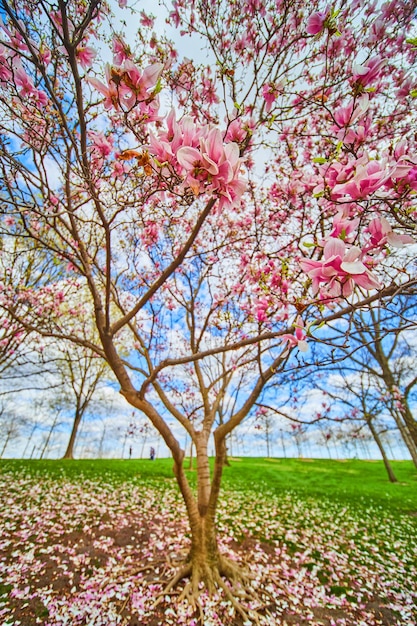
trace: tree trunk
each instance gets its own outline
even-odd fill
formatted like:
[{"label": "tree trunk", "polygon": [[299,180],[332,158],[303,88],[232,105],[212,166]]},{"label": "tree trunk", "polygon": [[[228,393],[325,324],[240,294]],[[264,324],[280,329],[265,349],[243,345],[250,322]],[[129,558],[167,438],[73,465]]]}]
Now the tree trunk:
[{"label": "tree trunk", "polygon": [[283,451],[283,455],[285,459],[286,457],[286,448],[283,433],[281,428],[280,433],[281,443]]},{"label": "tree trunk", "polygon": [[380,437],[372,422],[372,418],[367,418],[367,423],[369,428],[380,451],[390,482],[394,483],[398,481],[393,471],[390,463],[387,457]]},{"label": "tree trunk", "polygon": [[190,445],[189,462],[189,470],[193,470],[193,442],[191,441]]},{"label": "tree trunk", "polygon": [[267,454],[267,458],[271,458],[270,449],[270,436],[269,429],[267,426],[266,431],[266,440]]},{"label": "tree trunk", "polygon": [[101,459],[103,455],[103,449],[105,436],[106,430],[106,426],[104,423],[103,431],[100,439],[98,455]]},{"label": "tree trunk", "polygon": [[218,586],[225,587],[221,575],[232,579],[236,578],[237,568],[220,554],[217,541],[215,517],[220,490],[221,477],[226,453],[225,441],[221,441],[216,447],[215,468],[211,477],[207,447],[207,439],[204,434],[199,434],[194,441],[197,465],[197,498],[192,492],[189,486],[184,472],[183,461],[174,464],[174,471],[186,505],[191,533],[191,547],[183,569],[177,575],[170,584],[170,589],[185,576],[190,578],[191,595],[198,596],[200,583],[204,584],[209,593],[214,593]]},{"label": "tree trunk", "polygon": [[200,431],[196,431],[192,428],[187,430],[194,443],[197,475],[197,493],[192,489],[186,475],[184,464],[186,454],[163,419],[150,403],[140,398],[136,391],[123,394],[132,405],[144,412],[161,435],[172,454],[174,462],[173,471],[186,507],[191,533],[191,547],[183,566],[168,584],[160,597],[172,589],[185,578],[189,579],[180,595],[185,598],[188,594],[191,598],[191,603],[195,605],[201,592],[200,583],[212,593],[221,588],[237,611],[247,620],[247,614],[233,595],[233,588],[226,584],[222,577],[227,577],[234,584],[248,579],[233,562],[220,554],[217,541],[215,520],[221,485],[221,480],[226,452],[225,437],[228,433],[221,434],[214,430],[215,450],[214,470],[210,471],[208,452],[208,444],[211,427],[215,419],[206,418],[209,426]]},{"label": "tree trunk", "polygon": [[192,537],[191,542],[191,547],[188,558],[191,568],[193,583],[193,587],[197,590],[199,582],[203,582],[210,593],[212,593],[216,590],[217,577],[222,574],[221,559],[218,547],[216,534],[215,521],[212,515],[207,514],[201,515],[196,513],[190,518],[191,533]]},{"label": "tree trunk", "polygon": [[407,403],[404,398],[404,403],[403,407],[400,411],[406,425],[411,438],[415,446],[417,447],[417,422],[414,418]]},{"label": "tree trunk", "polygon": [[58,412],[54,420],[50,429],[44,445],[39,459],[43,459],[44,456],[47,451],[52,434],[55,427],[57,423],[58,417]]},{"label": "tree trunk", "polygon": [[0,458],[2,458],[8,444],[10,437],[10,431],[9,431],[6,438],[2,449],[0,453]]},{"label": "tree trunk", "polygon": [[[407,398],[403,396],[401,399],[402,408],[398,410],[406,425],[409,435],[413,442],[415,447],[417,447],[417,422],[414,418],[409,408]],[[378,358],[377,358],[382,370],[383,378],[388,390],[393,394],[394,389],[397,388],[396,381],[390,369],[388,360],[385,355],[381,352],[381,348],[379,344],[376,344]]]},{"label": "tree trunk", "polygon": [[140,459],[143,459],[144,457],[144,451],[147,439],[147,433],[145,433],[145,435],[142,441],[141,453],[140,454]]},{"label": "tree trunk", "polygon": [[38,427],[36,423],[33,428],[27,441],[26,445],[22,454],[22,458],[25,458],[25,455],[30,443],[35,432]]},{"label": "tree trunk", "polygon": [[404,421],[402,413],[396,411],[392,413],[392,414],[396,423],[398,427],[403,440],[408,450],[414,465],[417,469],[417,448],[410,434],[407,426]]},{"label": "tree trunk", "polygon": [[73,459],[74,450],[75,442],[79,426],[81,422],[82,416],[81,412],[77,407],[75,414],[75,416],[71,433],[67,448],[63,457],[63,459]]}]

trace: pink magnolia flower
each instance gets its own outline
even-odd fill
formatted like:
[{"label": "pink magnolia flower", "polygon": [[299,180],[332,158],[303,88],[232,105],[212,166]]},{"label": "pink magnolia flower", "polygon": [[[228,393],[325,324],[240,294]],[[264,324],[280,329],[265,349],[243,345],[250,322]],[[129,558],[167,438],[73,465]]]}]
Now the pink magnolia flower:
[{"label": "pink magnolia flower", "polygon": [[23,99],[27,98],[38,103],[44,107],[48,102],[47,94],[43,91],[36,88],[30,76],[25,71],[19,61],[15,63],[14,77],[16,86],[19,87],[19,94]]},{"label": "pink magnolia flower", "polygon": [[407,244],[410,244],[415,242],[411,236],[394,233],[390,224],[384,217],[373,219],[366,230],[370,235],[370,240],[366,250],[383,247],[386,243],[397,248],[402,247]]},{"label": "pink magnolia flower", "polygon": [[414,78],[408,78],[404,80],[403,80],[400,85],[396,93],[396,97],[399,99],[403,99],[408,97],[409,96],[410,96],[412,90],[416,88],[415,80],[412,79]]},{"label": "pink magnolia flower", "polygon": [[94,48],[86,46],[79,46],[76,50],[76,56],[78,61],[83,68],[84,69],[91,67],[96,56],[98,52]]},{"label": "pink magnolia flower", "polygon": [[177,153],[180,148],[187,146],[197,148],[200,143],[200,138],[207,134],[209,127],[205,127],[197,126],[190,117],[185,117],[177,122],[175,115],[175,110],[171,110],[166,119],[167,129],[159,132],[157,136],[150,132],[150,145],[148,146],[149,152],[155,156],[161,164],[169,164],[181,175],[183,171],[177,160]]},{"label": "pink magnolia flower", "polygon": [[342,129],[336,134],[337,138],[345,144],[355,144],[356,146],[364,142],[368,137],[370,133],[371,129],[371,119],[366,119],[363,124],[357,126],[355,130],[351,129]]},{"label": "pink magnolia flower", "polygon": [[359,159],[354,163],[349,164],[349,170],[354,166],[354,175],[343,182],[337,183],[343,175],[343,171],[339,173],[331,193],[333,199],[338,199],[345,196],[350,196],[351,199],[355,200],[364,198],[383,186],[390,179],[390,173],[383,162],[374,160],[368,161],[366,155]]},{"label": "pink magnolia flower", "polygon": [[129,109],[139,103],[149,99],[150,95],[149,91],[156,87],[157,82],[163,69],[163,64],[159,63],[155,63],[147,67],[142,71],[131,61],[127,59],[122,67],[113,67],[107,64],[105,70],[107,85],[92,77],[87,77],[87,81],[101,93],[105,96],[104,105],[106,109],[114,108],[118,109],[120,105]]},{"label": "pink magnolia flower", "polygon": [[15,69],[14,75],[16,86],[21,87],[19,92],[22,97],[30,97],[34,95],[37,91],[33,83],[32,79],[28,76],[23,68],[19,63]]},{"label": "pink magnolia flower", "polygon": [[369,94],[366,93],[361,95],[355,103],[353,101],[344,107],[340,107],[334,111],[333,116],[336,123],[336,129],[349,126],[359,119],[363,117],[369,108],[370,104],[369,98]]},{"label": "pink magnolia flower", "polygon": [[9,59],[9,54],[7,49],[0,43],[0,81],[6,81],[12,79],[12,73],[10,69],[8,61]]},{"label": "pink magnolia flower", "polygon": [[262,94],[266,105],[264,110],[268,113],[271,109],[278,95],[280,90],[282,89],[281,85],[273,83],[266,83],[262,89]]},{"label": "pink magnolia flower", "polygon": [[52,58],[52,54],[50,50],[46,45],[42,43],[39,50],[39,58],[42,63],[46,65],[50,65],[48,64],[50,63]]},{"label": "pink magnolia flower", "polygon": [[256,320],[259,322],[266,322],[268,321],[267,310],[269,306],[269,302],[268,302],[267,298],[262,298],[257,302],[255,314],[256,316]]},{"label": "pink magnolia flower", "polygon": [[121,37],[118,36],[113,38],[113,61],[116,66],[121,66],[124,62],[124,61],[128,59],[130,55],[130,51],[128,46]]},{"label": "pink magnolia flower", "polygon": [[412,153],[413,149],[405,140],[401,140],[396,146],[394,150],[394,159],[390,163],[391,169],[390,179],[387,183],[388,187],[396,190],[399,195],[406,194],[411,190],[417,191],[417,159],[416,155]]},{"label": "pink magnolia flower", "polygon": [[235,118],[229,125],[225,137],[225,142],[235,142],[239,144],[245,140],[247,136],[248,132],[250,132],[254,125],[250,122],[246,121],[241,118]]},{"label": "pink magnolia flower", "polygon": [[87,77],[86,80],[90,84],[103,95],[105,99],[103,103],[106,110],[113,108],[118,109],[119,107],[119,96],[120,90],[116,84],[112,79],[112,69],[110,65],[106,63],[105,73],[107,85],[97,79],[93,77]]},{"label": "pink magnolia flower", "polygon": [[224,144],[220,129],[212,128],[205,137],[201,137],[199,149],[192,147],[182,147],[177,152],[177,160],[187,173],[186,182],[197,196],[205,190],[216,192],[220,197],[220,207],[225,204],[232,206],[236,204],[246,188],[246,183],[239,176],[242,160],[239,155],[239,146],[235,143]]},{"label": "pink magnolia flower", "polygon": [[308,349],[308,343],[307,345],[304,323],[301,316],[297,316],[297,318],[294,324],[295,330],[294,334],[287,333],[281,336],[281,340],[287,343],[289,349],[296,347],[302,352],[306,352]]},{"label": "pink magnolia flower", "polygon": [[140,23],[145,27],[152,28],[154,24],[155,19],[151,16],[147,14],[142,10],[140,14],[141,18],[140,19]]},{"label": "pink magnolia flower", "polygon": [[106,137],[102,131],[89,131],[89,137],[93,143],[94,147],[99,153],[103,157],[107,157],[112,152],[113,148],[113,141],[111,137]]},{"label": "pink magnolia flower", "polygon": [[323,250],[323,258],[318,261],[310,259],[302,259],[300,262],[301,267],[309,276],[312,280],[312,287],[316,294],[319,290],[323,282],[326,287],[326,294],[333,297],[348,296],[353,292],[355,285],[368,289],[375,289],[380,287],[379,282],[366,266],[361,259],[363,253],[359,248],[354,246],[347,248],[345,242],[338,238],[330,238],[326,243]]},{"label": "pink magnolia flower", "polygon": [[132,88],[136,100],[144,100],[149,97],[149,90],[155,88],[163,69],[163,64],[159,63],[151,64],[142,71],[129,59],[127,59],[124,64],[123,69],[125,73],[123,76],[124,81],[127,86]]},{"label": "pink magnolia flower", "polygon": [[337,128],[347,126],[352,123],[353,111],[354,103],[352,102],[344,107],[340,107],[333,112],[333,116],[337,125]]},{"label": "pink magnolia flower", "polygon": [[339,238],[345,241],[353,240],[355,237],[357,227],[359,223],[359,218],[352,219],[348,216],[346,216],[344,211],[340,210],[336,215],[333,220],[333,229],[330,234],[330,237]]},{"label": "pink magnolia flower", "polygon": [[322,12],[316,12],[311,15],[308,20],[306,29],[308,34],[312,35],[316,35],[323,31],[325,24],[326,20],[329,16],[330,9],[326,7],[326,10]]},{"label": "pink magnolia flower", "polygon": [[382,70],[386,64],[386,60],[379,57],[380,56],[375,56],[368,60],[365,65],[356,64],[352,68],[352,81],[358,85],[365,87],[380,77]]}]

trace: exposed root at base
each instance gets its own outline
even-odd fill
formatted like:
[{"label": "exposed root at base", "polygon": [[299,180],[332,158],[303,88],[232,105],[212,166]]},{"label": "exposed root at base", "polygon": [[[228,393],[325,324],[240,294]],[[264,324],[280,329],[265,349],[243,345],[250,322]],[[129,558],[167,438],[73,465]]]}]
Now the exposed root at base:
[{"label": "exposed root at base", "polygon": [[[187,579],[183,589],[177,591],[177,602],[187,601],[198,613],[200,623],[204,624],[204,616],[202,607],[199,599],[203,590],[206,589],[211,596],[220,590],[231,604],[236,612],[247,622],[259,625],[260,609],[263,615],[269,615],[265,602],[253,588],[250,581],[256,578],[247,571],[241,569],[237,564],[223,556],[219,556],[218,562],[210,568],[207,563],[191,562],[186,563],[169,582],[153,604],[153,609],[162,602],[165,596],[173,591],[183,579]],[[253,603],[258,605],[258,609],[250,609],[242,603],[248,604]],[[270,595],[265,589],[265,595]],[[219,597],[218,603],[222,602]]]}]

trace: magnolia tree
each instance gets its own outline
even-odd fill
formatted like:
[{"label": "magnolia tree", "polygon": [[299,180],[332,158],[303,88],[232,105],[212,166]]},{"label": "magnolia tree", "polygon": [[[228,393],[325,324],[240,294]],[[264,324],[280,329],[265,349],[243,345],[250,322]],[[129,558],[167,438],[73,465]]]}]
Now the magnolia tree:
[{"label": "magnolia tree", "polygon": [[[25,386],[21,380],[21,368],[25,367],[26,377],[37,372],[38,348],[37,337],[23,324],[18,321],[13,313],[13,307],[2,309],[0,328],[0,373],[2,382],[3,392],[11,389],[15,391]],[[45,256],[39,249],[35,251],[32,245],[21,241],[2,237],[2,244],[0,248],[0,301],[6,300],[10,303],[10,297],[14,292],[14,285],[19,284],[23,290],[26,284],[32,290],[38,281],[44,282]],[[48,276],[53,279],[53,269],[48,267]]]},{"label": "magnolia tree", "polygon": [[[63,338],[91,349],[108,361],[128,402],[148,417],[172,453],[175,473],[191,526],[191,546],[187,561],[166,589],[189,577],[184,593],[196,601],[202,583],[211,591],[220,586],[241,615],[248,616],[233,592],[244,574],[218,551],[215,519],[228,436],[251,413],[275,376],[322,331],[316,328],[349,316],[353,310],[415,285],[412,271],[394,251],[413,242],[416,213],[413,201],[417,185],[417,171],[412,102],[416,95],[414,1],[365,4],[357,1],[325,8],[315,1],[174,1],[167,19],[195,48],[206,46],[207,65],[180,56],[172,42],[154,32],[154,18],[142,12],[133,17],[125,1],[110,7],[105,1],[1,1],[3,21],[0,46],[2,209],[3,239],[31,240],[39,250],[46,251],[60,271],[60,279],[37,281],[33,287],[18,284],[3,294],[1,305],[20,323],[50,337]],[[197,490],[187,482],[179,430],[192,439],[197,455]],[[100,340],[81,336],[77,327],[80,303],[73,305],[80,288],[89,291],[81,312],[93,317]],[[116,24],[118,15],[139,29],[135,41]],[[209,471],[209,445],[215,447],[215,467]]]}]

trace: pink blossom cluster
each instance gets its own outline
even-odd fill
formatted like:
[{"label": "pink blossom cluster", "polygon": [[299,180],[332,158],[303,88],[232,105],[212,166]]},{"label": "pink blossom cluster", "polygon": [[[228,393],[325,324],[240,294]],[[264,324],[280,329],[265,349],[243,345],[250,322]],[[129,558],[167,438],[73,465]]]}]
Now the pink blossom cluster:
[{"label": "pink blossom cluster", "polygon": [[[103,103],[106,110],[114,109],[128,111],[138,106],[142,122],[151,122],[158,119],[159,100],[156,93],[157,84],[164,66],[160,63],[155,63],[148,66],[142,71],[134,62],[127,57],[120,66],[112,66],[107,63],[105,72],[106,84],[93,77],[87,77],[87,81],[105,97]],[[119,49],[119,58],[122,53]]]},{"label": "pink blossom cluster", "polygon": [[[15,86],[19,95],[23,101],[28,101],[38,106],[45,107],[48,103],[48,97],[45,91],[38,88],[35,84],[34,76],[30,75],[22,62],[29,49],[28,42],[33,50],[35,50],[41,63],[48,65],[51,59],[51,52],[45,44],[41,42],[39,48],[34,40],[28,36],[26,41],[23,35],[17,30],[12,31],[5,24],[0,21],[0,32],[4,33],[6,46],[0,43],[0,83],[8,83]],[[26,30],[22,21],[21,23],[22,32]]]},{"label": "pink blossom cluster", "polygon": [[417,190],[417,155],[410,154],[411,150],[407,148],[406,142],[401,142],[394,151],[392,157],[388,151],[382,153],[380,159],[372,158],[369,153],[364,151],[359,156],[353,155],[343,159],[324,164],[319,168],[321,181],[313,188],[313,193],[317,195],[325,193],[333,200],[340,201],[363,200],[377,192],[382,199],[388,196],[398,197],[406,190]]},{"label": "pink blossom cluster", "polygon": [[410,235],[395,233],[387,219],[383,217],[375,217],[364,231],[370,235],[367,243],[363,248],[364,251],[380,249],[388,245],[397,248],[403,247],[405,245],[414,243],[414,239]]},{"label": "pink blossom cluster", "polygon": [[72,317],[76,319],[85,314],[85,308],[83,302],[76,305],[70,305],[69,299],[69,294],[74,291],[79,291],[80,285],[78,281],[73,279],[60,281],[62,283],[42,286],[35,289],[28,289],[24,287],[19,288],[15,288],[14,294],[16,305],[23,308],[28,319],[33,315],[46,319],[62,315],[64,311]]},{"label": "pink blossom cluster", "polygon": [[283,91],[283,85],[280,83],[275,83],[269,82],[263,86],[262,90],[262,94],[265,101],[265,110],[267,113],[271,111],[273,105],[279,94],[279,93]]},{"label": "pink blossom cluster", "polygon": [[392,399],[393,399],[395,407],[400,411],[403,412],[404,410],[404,398],[402,393],[398,386],[394,385],[391,390]]},{"label": "pink blossom cluster", "polygon": [[359,208],[353,203],[346,203],[333,218],[333,228],[329,235],[319,242],[322,257],[318,260],[310,259],[300,259],[300,265],[312,280],[313,292],[327,298],[347,297],[352,294],[356,285],[366,290],[376,289],[380,287],[379,281],[372,271],[377,261],[375,255],[382,251],[388,246],[399,248],[407,244],[414,243],[414,239],[410,235],[395,233],[387,219],[382,216],[375,216],[363,231],[363,241],[360,248],[357,243],[360,218],[351,216],[360,214]]},{"label": "pink blossom cluster", "polygon": [[[335,133],[337,139],[345,144],[354,145],[356,148],[360,146],[373,134],[372,121],[370,116],[365,117],[370,105],[369,95],[366,93],[357,98],[353,99],[345,106],[340,106],[336,109],[332,113],[335,124],[331,126],[331,130]],[[356,123],[355,127],[352,126]]]},{"label": "pink blossom cluster", "polygon": [[7,48],[0,43],[0,83],[13,82],[17,89],[17,92],[23,101],[29,101],[39,106],[45,107],[48,102],[48,97],[45,91],[36,87],[33,78],[27,73],[19,59],[10,53]]},{"label": "pink blossom cluster", "polygon": [[167,116],[167,129],[159,132],[157,136],[151,132],[149,150],[161,166],[161,173],[167,175],[171,172],[175,172],[183,181],[183,186],[189,188],[196,197],[204,193],[210,193],[219,198],[219,208],[226,206],[234,206],[239,203],[240,199],[246,188],[246,183],[240,176],[243,161],[240,155],[238,143],[232,142],[225,142],[220,130],[210,125],[203,126],[195,123],[190,117],[185,117],[177,122],[174,110]]},{"label": "pink blossom cluster", "polygon": [[316,295],[324,284],[324,289],[320,290],[323,296],[333,298],[350,296],[356,285],[368,290],[380,288],[380,284],[378,280],[369,269],[370,262],[364,255],[361,249],[356,246],[348,246],[341,238],[330,237],[324,245],[322,258],[318,260],[310,259],[300,259],[300,265],[312,280],[313,291]]},{"label": "pink blossom cluster", "polygon": [[100,170],[105,159],[113,152],[114,146],[113,136],[107,135],[102,131],[97,131],[89,130],[88,135],[91,142],[90,149],[90,154],[91,162],[95,170]]}]

